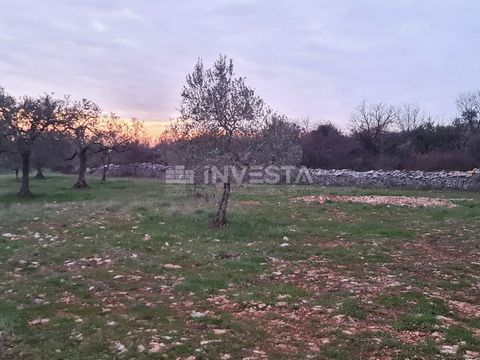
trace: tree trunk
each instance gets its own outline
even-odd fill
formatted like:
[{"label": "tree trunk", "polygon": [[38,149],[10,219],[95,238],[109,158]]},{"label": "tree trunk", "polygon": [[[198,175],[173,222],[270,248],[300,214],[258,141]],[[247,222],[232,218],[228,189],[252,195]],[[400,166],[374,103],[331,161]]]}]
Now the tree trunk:
[{"label": "tree trunk", "polygon": [[103,166],[103,170],[102,175],[101,182],[105,182],[106,180],[106,176],[108,169],[108,167],[107,166]]},{"label": "tree trunk", "polygon": [[86,149],[82,149],[78,154],[79,158],[79,168],[78,177],[76,183],[74,184],[74,188],[85,188],[88,186],[85,179],[86,172],[87,158]]},{"label": "tree trunk", "polygon": [[12,169],[15,171],[16,181],[19,181],[19,170],[18,168],[14,168],[16,169]]},{"label": "tree trunk", "polygon": [[224,183],[224,188],[221,200],[220,199],[219,205],[216,216],[213,221],[213,225],[218,228],[222,228],[223,227],[227,224],[226,219],[226,214],[228,202],[230,194],[231,185],[230,182],[226,182],[228,183]]},{"label": "tree trunk", "polygon": [[108,154],[102,159],[103,161],[103,169],[101,181],[104,182],[106,181],[107,172],[108,172],[111,161],[111,159],[110,154],[106,153]]},{"label": "tree trunk", "polygon": [[31,196],[33,195],[30,190],[29,185],[29,179],[30,157],[30,151],[25,151],[21,153],[22,163],[22,178],[20,192],[19,190],[18,196],[22,197],[26,197]]},{"label": "tree trunk", "polygon": [[45,177],[41,168],[42,167],[38,167],[37,170],[37,174],[35,175],[35,179],[39,179],[41,180],[45,179]]}]

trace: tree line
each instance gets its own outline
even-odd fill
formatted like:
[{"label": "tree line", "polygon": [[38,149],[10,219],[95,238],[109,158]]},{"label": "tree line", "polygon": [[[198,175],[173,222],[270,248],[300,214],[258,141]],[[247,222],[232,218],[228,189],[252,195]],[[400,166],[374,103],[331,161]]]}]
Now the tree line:
[{"label": "tree line", "polygon": [[90,156],[100,157],[105,165],[104,180],[111,161],[112,153],[124,151],[128,146],[138,140],[143,130],[142,123],[134,119],[128,121],[122,119],[113,113],[104,114],[98,105],[87,99],[73,100],[69,97],[57,98],[52,93],[36,97],[28,96],[15,97],[7,93],[4,88],[0,88],[0,154],[4,167],[9,167],[17,172],[21,169],[21,184],[18,196],[31,196],[30,183],[30,170],[32,163],[37,170],[36,178],[43,178],[42,168],[47,166],[54,169],[61,169],[61,164],[67,161],[78,160],[77,171],[78,175],[73,187],[78,188],[83,188],[87,186],[86,177],[87,161]]},{"label": "tree line", "polygon": [[[72,169],[71,161],[76,159],[77,178],[74,188],[87,187],[86,174],[87,166],[102,166],[104,181],[111,162],[120,164],[151,162],[203,169],[207,166],[302,165],[313,168],[369,170],[374,169],[464,170],[478,166],[480,158],[480,91],[460,95],[456,101],[458,116],[445,124],[422,112],[418,105],[408,104],[395,106],[380,102],[363,102],[352,112],[347,133],[331,123],[320,123],[312,129],[307,122],[295,121],[270,108],[246,82],[245,78],[235,74],[232,60],[222,54],[210,68],[205,67],[201,59],[197,61],[192,72],[186,76],[185,84],[180,95],[179,116],[156,142],[145,141],[143,123],[134,119],[126,121],[113,114],[104,114],[97,104],[89,100],[73,100],[69,97],[57,98],[50,94],[37,97],[24,96],[17,99],[0,88],[0,157],[4,166],[21,171],[20,196],[30,196],[29,175],[31,164],[37,169],[36,177],[41,178],[44,166],[59,171],[68,171]],[[223,185],[223,192],[213,224],[219,228],[226,224],[226,211],[231,189],[231,178],[225,178]]]},{"label": "tree line", "polygon": [[423,113],[418,105],[410,104],[395,106],[380,102],[369,103],[364,101],[354,111],[350,120],[348,133],[343,132],[331,123],[320,124],[316,129],[306,132],[302,139],[303,165],[314,168],[368,170],[375,169],[422,170],[426,171],[447,170],[469,170],[480,166],[480,91],[460,94],[455,101],[458,115],[447,122],[440,121],[433,116]]},{"label": "tree line", "polygon": [[303,139],[303,163],[309,167],[338,169],[347,168],[357,170],[386,169],[435,171],[433,170],[470,170],[480,165],[480,91],[462,94],[455,100],[459,115],[446,124],[422,112],[418,105],[407,104],[397,107],[380,102],[374,103],[362,102],[351,115],[349,133],[344,133],[330,123],[322,124],[312,131],[308,132]]}]

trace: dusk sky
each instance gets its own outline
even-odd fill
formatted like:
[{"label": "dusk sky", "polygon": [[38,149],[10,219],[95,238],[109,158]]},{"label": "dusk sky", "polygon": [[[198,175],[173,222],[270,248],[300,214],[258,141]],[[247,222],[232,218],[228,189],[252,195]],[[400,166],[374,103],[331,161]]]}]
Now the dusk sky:
[{"label": "dusk sky", "polygon": [[365,0],[335,1],[307,0],[285,1],[217,0],[194,1],[76,0],[0,1],[0,85],[14,95],[54,92],[59,95],[70,94],[75,98],[88,97],[95,101],[106,111],[113,111],[124,117],[136,116],[144,120],[164,121],[176,116],[180,92],[186,76],[199,56],[209,66],[221,53],[233,58],[237,74],[247,77],[247,81],[271,107],[291,117],[329,120],[341,126],[346,124],[354,107],[364,99],[372,101],[381,100],[391,104],[418,103],[426,112],[449,118],[455,114],[455,99],[458,93],[480,89],[480,1],[476,0]]}]

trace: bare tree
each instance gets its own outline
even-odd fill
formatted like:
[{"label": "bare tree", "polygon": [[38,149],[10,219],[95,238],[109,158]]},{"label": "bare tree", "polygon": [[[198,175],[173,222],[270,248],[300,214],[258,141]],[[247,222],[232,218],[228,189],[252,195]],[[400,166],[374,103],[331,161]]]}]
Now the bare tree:
[{"label": "bare tree", "polygon": [[371,148],[374,152],[382,154],[384,149],[384,136],[397,120],[399,111],[393,106],[388,105],[382,102],[368,104],[365,100],[356,109],[351,118],[350,127],[352,131],[366,146]]},{"label": "bare tree", "polygon": [[46,133],[57,125],[59,121],[58,117],[59,101],[55,99],[50,95],[46,95],[36,98],[32,98],[26,96],[18,100],[4,92],[4,89],[0,89],[0,119],[2,132],[0,135],[15,144],[16,149],[22,160],[22,182],[18,196],[31,196],[29,180],[30,163],[33,145],[40,135]]},{"label": "bare tree", "polygon": [[79,161],[78,176],[74,186],[76,188],[84,188],[88,186],[86,180],[87,159],[89,155],[100,149],[99,130],[100,132],[101,111],[98,105],[91,101],[86,99],[78,101],[72,101],[66,97],[62,111],[62,115],[65,120],[65,124],[64,131],[73,139],[74,145],[74,154],[67,159],[71,160],[78,156]]},{"label": "bare tree", "polygon": [[460,122],[468,127],[468,130],[472,132],[480,129],[480,91],[475,92],[471,92],[462,94],[457,98],[456,103],[458,109],[460,114]]},{"label": "bare tree", "polygon": [[113,153],[123,152],[128,150],[128,145],[134,141],[137,141],[144,131],[142,123],[136,119],[131,119],[130,121],[124,120],[112,112],[110,115],[103,116],[97,130],[97,139],[99,146],[98,152],[100,154],[102,165],[102,182],[106,181],[107,173],[112,162],[112,157]]},{"label": "bare tree", "polygon": [[396,121],[398,128],[403,132],[410,132],[414,130],[423,124],[426,120],[426,115],[422,114],[418,105],[414,104],[403,104],[398,110],[398,115]]},{"label": "bare tree", "polygon": [[[244,77],[237,77],[234,72],[232,60],[228,60],[226,56],[221,55],[211,69],[205,69],[201,60],[197,61],[193,72],[186,77],[186,84],[182,89],[180,109],[184,133],[190,136],[208,136],[218,142],[212,150],[218,152],[225,162],[233,166],[240,158],[238,152],[233,151],[232,143],[236,137],[251,134],[259,128],[264,112],[264,102],[256,95],[254,90],[246,85]],[[230,177],[223,185],[223,192],[213,224],[217,227],[223,227],[226,223],[226,214],[231,188]]]}]

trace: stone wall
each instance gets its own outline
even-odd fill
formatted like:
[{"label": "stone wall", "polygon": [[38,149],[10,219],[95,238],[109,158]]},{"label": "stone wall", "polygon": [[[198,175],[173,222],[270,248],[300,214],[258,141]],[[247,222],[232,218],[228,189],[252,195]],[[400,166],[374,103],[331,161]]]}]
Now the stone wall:
[{"label": "stone wall", "polygon": [[381,171],[377,170],[373,171],[359,172],[348,170],[333,170],[311,169],[310,171],[315,184],[330,186],[349,186],[372,187],[398,187],[444,189],[467,189],[474,190],[480,188],[480,170],[476,169],[465,172],[456,171],[452,172],[441,171],[437,172],[409,171]]},{"label": "stone wall", "polygon": [[[434,172],[412,171],[401,171],[397,170],[391,171],[375,170],[363,172],[359,172],[350,170],[334,170],[310,169],[309,171],[312,176],[313,183],[325,186],[347,186],[370,187],[406,187],[410,188],[455,189],[476,190],[480,190],[480,170],[476,169],[464,172],[456,171],[450,172],[442,171]],[[161,179],[165,179],[165,172],[169,167],[161,164],[139,163],[141,164],[121,165],[111,165],[108,176],[127,177],[145,177]],[[101,175],[103,169],[97,168],[90,171],[91,174]]]},{"label": "stone wall", "polygon": [[[165,179],[165,170],[169,167],[164,165],[152,163],[137,163],[139,164],[119,165],[110,165],[107,176],[118,177],[139,177],[152,178]],[[102,167],[99,167],[88,170],[90,174],[101,176],[103,171]]]}]

